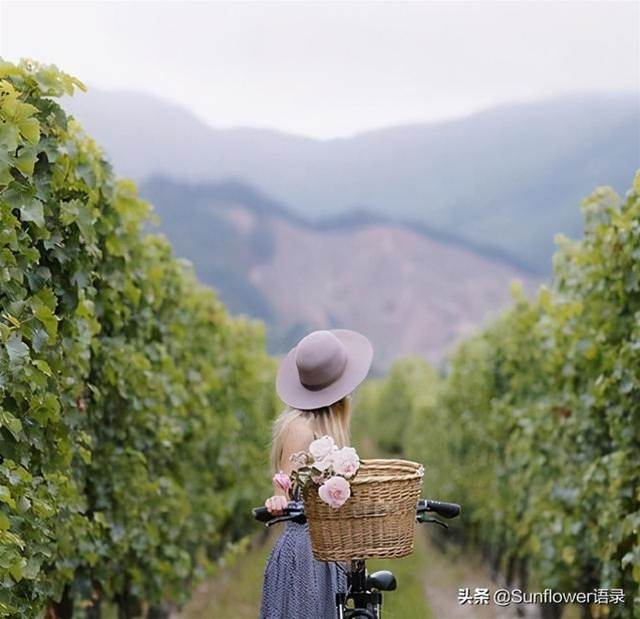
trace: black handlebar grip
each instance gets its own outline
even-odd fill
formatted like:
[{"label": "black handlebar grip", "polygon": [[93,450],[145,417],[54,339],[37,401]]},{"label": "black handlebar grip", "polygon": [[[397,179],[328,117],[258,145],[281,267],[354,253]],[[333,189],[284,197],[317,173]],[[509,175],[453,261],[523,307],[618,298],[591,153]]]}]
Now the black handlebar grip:
[{"label": "black handlebar grip", "polygon": [[271,520],[274,516],[269,512],[267,508],[263,506],[264,507],[257,507],[252,509],[254,518],[260,522],[267,522]]},{"label": "black handlebar grip", "polygon": [[461,506],[457,504],[438,501],[428,500],[427,505],[430,511],[432,511],[436,513],[442,517],[447,519],[451,519],[457,517],[461,512]]},{"label": "black handlebar grip", "polygon": [[271,514],[265,506],[253,508],[252,512],[255,519],[261,522],[266,523],[278,518],[282,518],[288,516],[292,516],[292,519],[299,519],[304,513],[304,507],[302,502],[294,502],[292,501],[287,504],[281,515]]}]

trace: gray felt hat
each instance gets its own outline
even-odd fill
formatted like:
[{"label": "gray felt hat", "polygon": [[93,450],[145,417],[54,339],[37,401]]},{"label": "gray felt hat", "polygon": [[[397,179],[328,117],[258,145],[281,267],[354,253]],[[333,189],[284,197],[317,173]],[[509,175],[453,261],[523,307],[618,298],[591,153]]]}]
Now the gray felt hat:
[{"label": "gray felt hat", "polygon": [[276,380],[276,390],[280,398],[288,405],[300,409],[314,409],[330,405],[351,393],[367,376],[372,362],[373,350],[370,341],[360,333],[344,329],[314,331],[303,338],[284,358],[279,367]]}]

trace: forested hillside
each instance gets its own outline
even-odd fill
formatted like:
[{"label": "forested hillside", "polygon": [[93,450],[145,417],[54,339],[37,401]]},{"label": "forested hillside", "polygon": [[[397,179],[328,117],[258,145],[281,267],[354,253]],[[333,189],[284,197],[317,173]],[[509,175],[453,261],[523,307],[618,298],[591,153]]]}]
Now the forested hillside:
[{"label": "forested hillside", "polygon": [[493,254],[413,226],[397,224],[390,219],[364,212],[311,222],[240,183],[206,184],[187,184],[156,177],[141,185],[141,193],[152,202],[160,220],[160,229],[167,235],[176,253],[191,260],[200,279],[215,288],[230,310],[259,318],[266,322],[268,347],[274,355],[288,351],[309,330],[347,326],[368,334],[376,350],[374,370],[385,371],[393,360],[404,355],[421,355],[438,364],[448,349],[490,315],[499,313],[507,304],[509,282],[517,278],[530,291],[539,280]]},{"label": "forested hillside", "polygon": [[33,618],[48,606],[50,617],[99,616],[102,600],[115,601],[121,617],[132,617],[164,600],[184,601],[192,585],[229,543],[249,530],[250,507],[261,501],[269,481],[255,474],[256,466],[266,471],[267,423],[274,410],[272,362],[264,353],[264,330],[259,324],[231,317],[213,292],[198,283],[190,269],[174,258],[167,241],[141,231],[149,211],[132,183],[116,179],[102,152],[65,113],[56,100],[83,85],[52,67],[25,62],[19,65],[0,63],[0,336],[0,575],[0,617]]}]

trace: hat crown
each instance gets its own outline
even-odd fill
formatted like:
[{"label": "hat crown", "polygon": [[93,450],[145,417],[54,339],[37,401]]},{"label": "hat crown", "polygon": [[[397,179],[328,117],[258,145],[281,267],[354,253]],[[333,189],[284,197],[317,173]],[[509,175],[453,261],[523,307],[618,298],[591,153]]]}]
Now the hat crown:
[{"label": "hat crown", "polygon": [[310,389],[322,389],[337,380],[342,374],[347,362],[347,352],[343,343],[332,332],[325,330],[319,330],[311,333],[303,338],[296,347],[295,360],[301,384]]}]

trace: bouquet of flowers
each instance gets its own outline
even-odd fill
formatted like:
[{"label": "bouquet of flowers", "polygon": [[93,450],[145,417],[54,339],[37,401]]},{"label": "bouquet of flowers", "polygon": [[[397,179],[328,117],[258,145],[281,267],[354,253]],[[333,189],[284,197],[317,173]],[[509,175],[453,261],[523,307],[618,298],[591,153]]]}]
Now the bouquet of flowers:
[{"label": "bouquet of flowers", "polygon": [[338,448],[332,437],[325,435],[313,441],[309,446],[308,451],[299,452],[292,455],[291,459],[296,466],[289,477],[281,471],[274,476],[273,482],[288,495],[294,494],[297,488],[301,489],[310,484],[319,485],[318,492],[320,499],[336,510],[341,507],[351,496],[351,492],[349,480],[355,475],[360,465],[360,459],[355,449],[351,447]]}]

